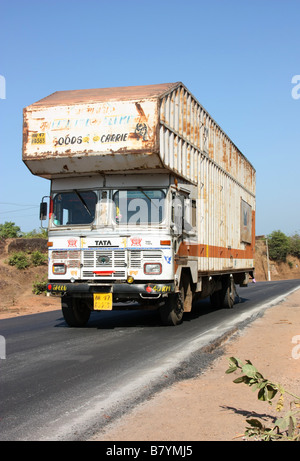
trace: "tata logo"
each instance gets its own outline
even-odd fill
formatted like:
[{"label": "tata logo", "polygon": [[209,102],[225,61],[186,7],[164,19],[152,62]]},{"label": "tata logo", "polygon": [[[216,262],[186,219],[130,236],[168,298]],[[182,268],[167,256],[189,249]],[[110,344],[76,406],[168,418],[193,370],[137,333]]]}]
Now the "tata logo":
[{"label": "tata logo", "polygon": [[105,265],[110,263],[110,257],[105,255],[100,255],[97,259],[97,260],[100,264]]},{"label": "tata logo", "polygon": [[111,241],[109,240],[95,240],[95,245],[98,246],[112,246]]}]

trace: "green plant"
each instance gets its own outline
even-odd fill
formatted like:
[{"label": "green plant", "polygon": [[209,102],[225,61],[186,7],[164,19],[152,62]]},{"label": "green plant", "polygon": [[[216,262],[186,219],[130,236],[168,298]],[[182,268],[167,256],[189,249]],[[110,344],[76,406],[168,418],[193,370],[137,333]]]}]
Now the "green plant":
[{"label": "green plant", "polygon": [[21,231],[20,227],[16,226],[15,223],[11,222],[5,222],[4,224],[0,224],[0,237],[5,238],[14,238],[19,237],[21,233],[20,231]]},{"label": "green plant", "polygon": [[275,231],[273,231],[268,237],[269,255],[272,260],[281,261],[286,261],[287,254],[289,253],[290,246],[290,242],[289,237],[287,237],[284,233],[279,230]]},{"label": "green plant", "polygon": [[293,236],[289,237],[290,243],[290,254],[296,257],[300,258],[300,235],[296,233]]},{"label": "green plant", "polygon": [[36,277],[33,283],[33,285],[32,292],[37,295],[41,294],[45,294],[46,292],[47,280],[43,278]]},{"label": "green plant", "polygon": [[9,265],[18,267],[16,268],[22,270],[32,265],[36,267],[36,266],[40,266],[47,263],[47,255],[44,254],[37,250],[38,251],[34,251],[31,255],[23,251],[16,252],[12,253],[12,254],[7,261]]},{"label": "green plant", "polygon": [[33,266],[39,266],[45,264],[47,261],[47,255],[42,253],[41,252],[37,250],[32,253],[30,257],[31,258],[31,262]]},{"label": "green plant", "polygon": [[271,404],[276,395],[279,396],[277,401],[276,410],[279,412],[283,410],[284,404],[284,396],[288,396],[292,398],[289,402],[290,409],[281,418],[277,418],[271,427],[265,426],[260,420],[252,418],[246,420],[249,425],[245,431],[245,436],[249,437],[255,437],[265,441],[283,440],[296,441],[300,441],[299,419],[300,415],[300,397],[288,391],[280,384],[275,383],[265,379],[261,373],[255,368],[248,359],[244,364],[240,359],[233,357],[229,357],[229,367],[226,371],[227,374],[239,370],[244,374],[233,381],[235,383],[243,383],[250,387],[252,387],[253,391],[258,391],[258,399],[262,401],[266,401]]},{"label": "green plant", "polygon": [[21,251],[20,252],[16,252],[11,255],[8,260],[8,264],[12,266],[15,266],[20,270],[24,269],[30,266],[30,260],[28,256],[25,252]]},{"label": "green plant", "polygon": [[42,229],[41,227],[40,231],[38,231],[35,229],[31,231],[22,233],[22,237],[25,238],[43,238],[47,239],[48,235],[48,233],[47,229]]}]

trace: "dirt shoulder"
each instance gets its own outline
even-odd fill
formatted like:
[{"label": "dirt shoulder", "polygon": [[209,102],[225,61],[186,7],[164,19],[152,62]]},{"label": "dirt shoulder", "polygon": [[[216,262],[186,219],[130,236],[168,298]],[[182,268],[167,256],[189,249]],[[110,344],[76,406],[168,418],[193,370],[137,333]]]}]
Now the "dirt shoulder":
[{"label": "dirt shoulder", "polygon": [[43,312],[58,309],[60,309],[60,299],[48,297],[44,294],[36,295],[33,292],[34,283],[37,281],[47,281],[47,263],[36,267],[32,266],[22,269],[17,269],[16,266],[11,266],[8,262],[10,256],[16,252],[23,252],[30,254],[36,251],[47,254],[47,240],[38,238],[27,239],[18,238],[14,239],[0,239],[0,319],[18,316]]},{"label": "dirt shoulder", "polygon": [[[180,382],[154,396],[117,421],[108,426],[106,430],[92,439],[98,441],[236,441],[242,440],[246,425],[246,417],[251,416],[259,419],[267,425],[270,424],[270,419],[282,415],[276,412],[275,405],[271,406],[266,402],[258,401],[257,394],[243,384],[234,384],[233,381],[239,374],[225,374],[228,364],[228,357],[235,356],[244,361],[248,359],[266,378],[281,384],[296,395],[300,395],[300,290],[296,290],[284,302],[265,311],[264,315],[256,320],[244,330],[230,339],[224,346],[224,354],[214,362],[203,374],[196,378]],[[298,348],[294,340],[298,339]]]}]

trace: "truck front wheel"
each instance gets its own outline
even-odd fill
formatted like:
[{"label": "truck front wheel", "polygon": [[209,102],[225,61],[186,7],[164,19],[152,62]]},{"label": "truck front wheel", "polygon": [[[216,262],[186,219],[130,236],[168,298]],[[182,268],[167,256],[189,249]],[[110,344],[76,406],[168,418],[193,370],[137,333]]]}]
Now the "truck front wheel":
[{"label": "truck front wheel", "polygon": [[88,321],[90,317],[90,310],[87,306],[82,300],[74,298],[68,297],[63,297],[61,302],[63,315],[66,322],[69,326],[74,327],[81,327],[85,326]]},{"label": "truck front wheel", "polygon": [[164,305],[160,309],[160,314],[161,320],[164,325],[174,326],[179,324],[182,322],[184,310],[183,297],[182,289],[179,293],[169,295]]}]

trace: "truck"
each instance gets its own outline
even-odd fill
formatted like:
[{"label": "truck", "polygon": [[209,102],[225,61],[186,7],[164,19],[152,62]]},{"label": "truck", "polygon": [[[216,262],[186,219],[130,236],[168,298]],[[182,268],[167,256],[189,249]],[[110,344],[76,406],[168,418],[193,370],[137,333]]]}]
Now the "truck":
[{"label": "truck", "polygon": [[199,299],[209,298],[213,306],[232,309],[236,298],[236,285],[246,286],[254,275],[255,221],[255,169],[226,134],[182,82],[124,87],[58,91],[23,109],[23,140],[22,159],[32,174],[50,180],[50,194],[41,199],[40,212],[41,220],[48,219],[48,274],[47,291],[49,295],[60,296],[64,319],[70,327],[84,327],[89,320],[92,311],[104,312],[119,309],[158,309],[163,325],[179,325],[185,312],[190,312]]}]

